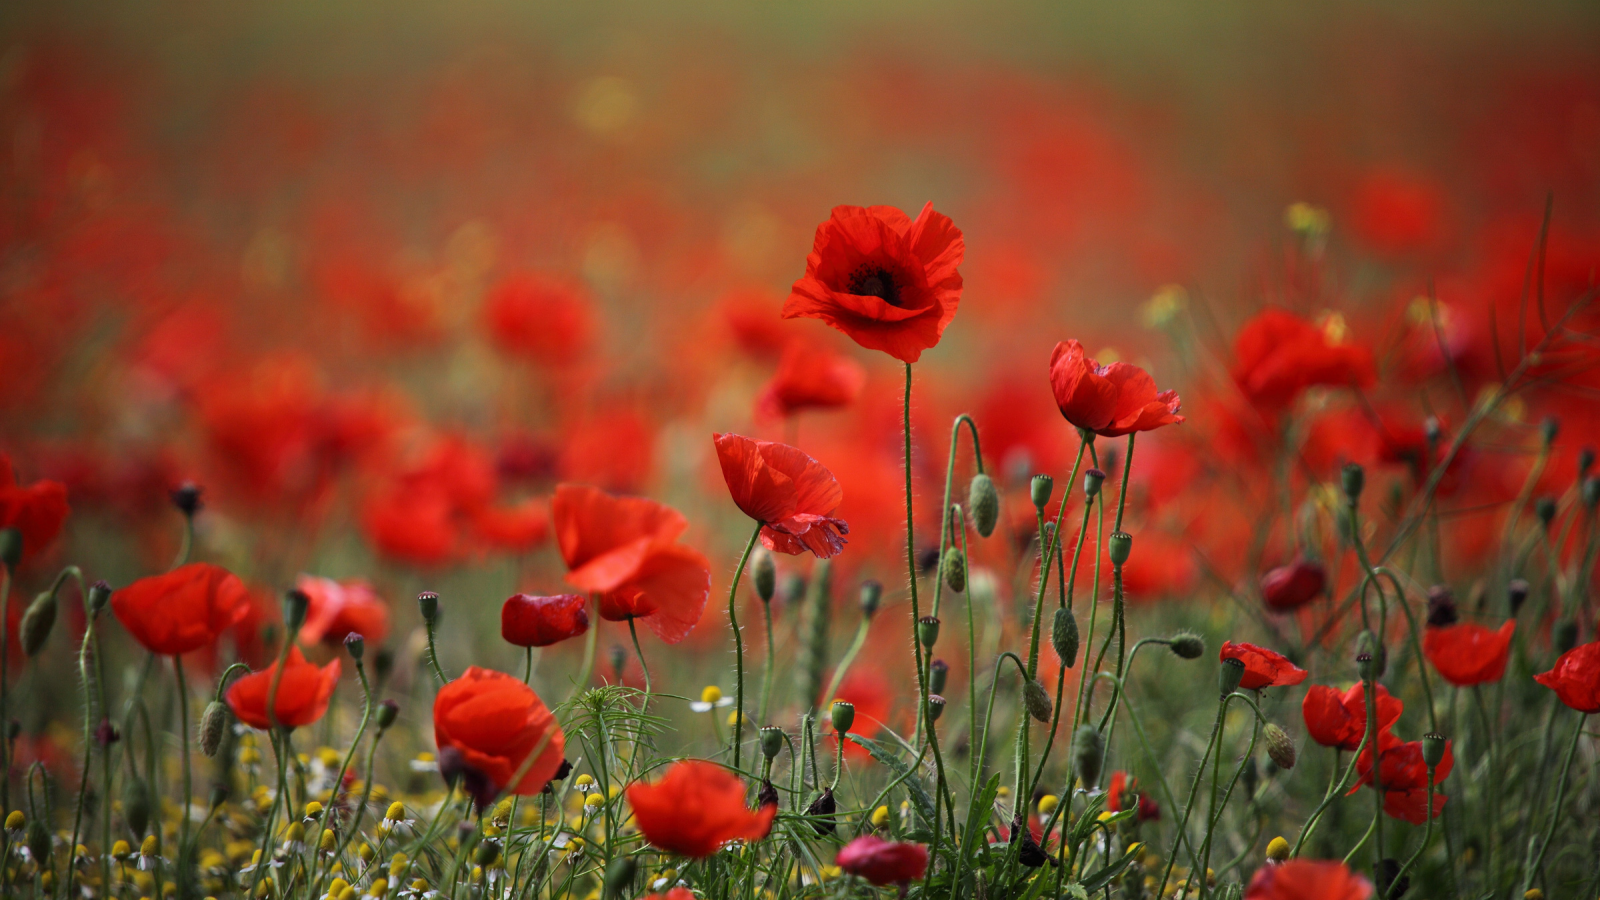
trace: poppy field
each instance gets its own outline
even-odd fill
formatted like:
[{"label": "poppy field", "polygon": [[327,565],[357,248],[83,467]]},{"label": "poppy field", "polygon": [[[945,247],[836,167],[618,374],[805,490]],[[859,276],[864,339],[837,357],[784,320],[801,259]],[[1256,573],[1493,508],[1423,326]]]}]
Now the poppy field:
[{"label": "poppy field", "polygon": [[0,897],[66,900],[791,900],[850,897],[1297,900],[1600,897],[1600,586],[1600,16],[1582,5],[1271,8],[877,5],[566,8],[484,2],[445,7],[322,5],[14,9],[0,18],[0,372]]}]

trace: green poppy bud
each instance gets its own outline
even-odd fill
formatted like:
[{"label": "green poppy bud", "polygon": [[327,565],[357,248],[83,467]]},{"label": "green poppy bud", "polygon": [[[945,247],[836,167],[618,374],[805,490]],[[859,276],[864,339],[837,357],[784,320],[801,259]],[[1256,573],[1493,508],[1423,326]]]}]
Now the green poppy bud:
[{"label": "green poppy bud", "polygon": [[124,821],[136,838],[143,837],[147,833],[150,820],[152,801],[148,783],[139,775],[133,775],[125,779],[122,798],[122,812]]},{"label": "green poppy bud", "polygon": [[1078,625],[1071,609],[1066,607],[1058,607],[1054,614],[1051,632],[1051,643],[1053,649],[1064,668],[1070,668],[1075,665],[1080,639]]},{"label": "green poppy bud", "polygon": [[1430,732],[1424,735],[1422,741],[1422,754],[1425,765],[1431,768],[1436,768],[1442,761],[1447,745],[1447,739],[1442,735]]},{"label": "green poppy bud", "polygon": [[230,711],[226,704],[213,700],[207,706],[202,715],[199,726],[199,745],[206,757],[215,758],[230,719]]},{"label": "green poppy bud", "polygon": [[112,589],[106,581],[100,579],[90,586],[88,593],[85,598],[85,608],[91,617],[96,616],[104,609],[112,593]]},{"label": "green poppy bud", "polygon": [[1347,463],[1341,471],[1341,484],[1348,503],[1353,507],[1357,504],[1364,488],[1365,482],[1364,468],[1358,463]]},{"label": "green poppy bud", "polygon": [[938,640],[940,629],[940,619],[930,616],[924,616],[918,621],[917,630],[918,637],[924,648],[930,650]]},{"label": "green poppy bud", "polygon": [[980,472],[973,477],[969,485],[968,500],[968,512],[974,527],[980,536],[986,538],[991,536],[997,524],[1000,510],[1000,503],[996,487],[992,479],[987,474]]},{"label": "green poppy bud", "polygon": [[1105,472],[1097,468],[1091,468],[1085,473],[1083,487],[1086,500],[1091,499],[1099,495],[1107,476]]},{"label": "green poppy bud", "polygon": [[1022,694],[1024,705],[1029,715],[1041,722],[1048,723],[1051,719],[1053,710],[1051,701],[1048,691],[1042,683],[1034,678],[1024,682]]},{"label": "green poppy bud", "polygon": [[859,602],[864,617],[871,619],[881,604],[882,586],[878,581],[869,579],[863,582],[860,587]]},{"label": "green poppy bud", "polygon": [[1542,420],[1540,433],[1542,444],[1546,447],[1552,446],[1559,432],[1559,421],[1553,417],[1548,417]]},{"label": "green poppy bud", "polygon": [[1115,532],[1110,537],[1108,545],[1109,556],[1114,566],[1121,566],[1125,564],[1131,554],[1132,536],[1124,532]]},{"label": "green poppy bud", "polygon": [[285,626],[291,636],[298,632],[305,620],[309,603],[309,596],[299,589],[290,589],[285,594],[283,605],[283,617]]},{"label": "green poppy bud", "polygon": [[836,701],[831,705],[830,716],[835,731],[841,734],[849,732],[854,720],[855,710],[853,704],[846,701]]},{"label": "green poppy bud", "polygon": [[1268,723],[1264,729],[1263,733],[1266,740],[1268,756],[1279,768],[1286,770],[1292,769],[1296,761],[1296,748],[1292,740],[1285,730],[1274,723]]},{"label": "green poppy bud", "polygon": [[1201,637],[1191,632],[1185,631],[1171,637],[1169,646],[1173,653],[1183,659],[1197,659],[1205,653],[1205,642]]},{"label": "green poppy bud", "polygon": [[363,660],[365,647],[364,638],[360,633],[352,632],[345,636],[343,643],[346,649],[354,660],[359,663]]},{"label": "green poppy bud", "polygon": [[774,760],[782,749],[785,742],[783,730],[776,726],[765,726],[760,729],[759,738],[762,753],[767,760]]},{"label": "green poppy bud", "polygon": [[1542,527],[1548,529],[1557,512],[1557,504],[1555,498],[1548,496],[1541,496],[1535,500],[1535,513]]},{"label": "green poppy bud", "polygon": [[942,694],[948,678],[949,667],[947,663],[937,658],[929,664],[929,693],[934,694]]},{"label": "green poppy bud", "polygon": [[376,720],[380,731],[386,730],[393,725],[397,718],[400,704],[389,698],[378,705],[376,712]]},{"label": "green poppy bud", "polygon": [[49,871],[53,842],[49,831],[42,822],[36,819],[28,823],[26,831],[26,844],[38,866],[45,871]]},{"label": "green poppy bud", "polygon": [[1053,492],[1053,478],[1046,474],[1039,474],[1032,477],[1030,488],[1030,494],[1033,505],[1042,513],[1048,503]]},{"label": "green poppy bud", "polygon": [[25,612],[20,623],[20,645],[25,655],[31,658],[38,655],[42,649],[55,623],[57,611],[57,600],[54,592],[46,591],[37,595]]},{"label": "green poppy bud", "polygon": [[0,529],[0,561],[9,568],[14,570],[19,563],[23,548],[23,535],[19,529],[12,527]]},{"label": "green poppy bud", "polygon": [[481,841],[475,850],[474,857],[475,863],[480,866],[491,866],[500,858],[501,845],[497,840],[490,838]]},{"label": "green poppy bud", "polygon": [[952,546],[945,552],[941,565],[941,573],[944,580],[950,589],[959,593],[965,590],[967,582],[967,571],[965,555],[957,548]]},{"label": "green poppy bud", "polygon": [[1585,477],[1581,490],[1581,499],[1587,510],[1594,511],[1600,504],[1600,477],[1594,476]]},{"label": "green poppy bud", "polygon": [[1223,659],[1220,669],[1219,681],[1220,695],[1224,698],[1237,690],[1245,671],[1245,665],[1243,661],[1233,658]]},{"label": "green poppy bud", "polygon": [[439,595],[431,591],[426,591],[418,594],[417,601],[420,614],[424,622],[429,625],[433,625],[438,615],[439,607]]},{"label": "green poppy bud", "polygon": [[1104,758],[1104,743],[1100,732],[1092,725],[1086,724],[1079,727],[1074,735],[1071,746],[1071,760],[1073,772],[1085,788],[1097,783]]},{"label": "green poppy bud", "polygon": [[770,603],[776,592],[777,576],[777,570],[774,555],[764,547],[758,547],[755,552],[754,560],[752,564],[752,578],[758,597],[765,603]]}]

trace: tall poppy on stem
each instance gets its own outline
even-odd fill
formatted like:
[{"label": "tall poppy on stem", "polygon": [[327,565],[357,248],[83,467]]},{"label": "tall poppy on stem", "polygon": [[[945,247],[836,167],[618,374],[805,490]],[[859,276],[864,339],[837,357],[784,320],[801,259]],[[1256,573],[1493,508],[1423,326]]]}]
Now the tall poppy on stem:
[{"label": "tall poppy on stem", "polygon": [[1245,671],[1239,685],[1241,689],[1252,690],[1275,686],[1291,686],[1301,683],[1309,675],[1307,671],[1296,666],[1285,657],[1269,649],[1243,642],[1224,641],[1220,654],[1220,660],[1237,659],[1245,665]]},{"label": "tall poppy on stem", "polygon": [[[325,714],[341,671],[340,660],[336,658],[321,668],[307,661],[297,645],[289,650],[278,686],[278,693],[271,709],[279,726],[292,729],[315,723]],[[242,722],[256,729],[266,730],[272,727],[267,705],[272,682],[279,665],[275,661],[272,666],[239,679],[228,688],[226,699],[233,712]]]},{"label": "tall poppy on stem", "polygon": [[1515,628],[1515,620],[1507,620],[1499,629],[1492,629],[1476,623],[1466,622],[1426,628],[1423,641],[1424,654],[1443,678],[1457,687],[1467,687],[1499,680],[1504,674],[1509,657],[1510,644]]},{"label": "tall poppy on stem", "polygon": [[1075,339],[1056,344],[1050,360],[1050,382],[1060,412],[1074,426],[1109,438],[1149,430],[1185,421],[1179,413],[1181,401],[1175,390],[1158,391],[1154,379],[1140,367],[1120,361],[1102,366],[1087,356],[1081,344]]},{"label": "tall poppy on stem", "polygon": [[[1367,731],[1365,683],[1359,682],[1343,693],[1331,687],[1320,685],[1309,686],[1302,704],[1303,717],[1309,734],[1318,744],[1346,751],[1356,751]],[[1376,686],[1375,697],[1380,732],[1385,732],[1400,716],[1403,710],[1403,701],[1390,695],[1382,684]]]},{"label": "tall poppy on stem", "polygon": [[727,843],[735,840],[754,841],[764,839],[770,831],[777,809],[776,805],[765,805],[753,812],[745,804],[746,787],[740,778],[723,767],[707,761],[690,759],[674,763],[660,780],[653,783],[637,783],[627,788],[626,795],[640,831],[652,845],[664,850],[693,858],[709,857]]},{"label": "tall poppy on stem", "polygon": [[464,791],[473,798],[480,811],[503,791],[524,796],[537,794],[555,777],[563,764],[564,734],[554,716],[529,686],[505,673],[471,666],[459,677],[442,687],[436,697],[433,712],[436,743],[440,750],[440,772],[449,781],[459,780]]}]

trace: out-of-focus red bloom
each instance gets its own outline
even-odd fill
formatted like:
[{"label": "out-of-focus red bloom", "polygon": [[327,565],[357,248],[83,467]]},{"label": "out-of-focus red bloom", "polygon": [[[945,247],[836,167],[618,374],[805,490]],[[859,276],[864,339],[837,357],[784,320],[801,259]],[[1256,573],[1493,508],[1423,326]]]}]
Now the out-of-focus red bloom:
[{"label": "out-of-focus red bloom", "polygon": [[566,639],[584,634],[589,626],[585,597],[572,594],[549,596],[517,594],[509,597],[502,607],[501,620],[503,639],[514,645],[524,647],[540,647],[552,645]]},{"label": "out-of-focus red bloom", "polygon": [[748,516],[764,524],[759,535],[763,544],[773,551],[796,555],[809,550],[818,558],[830,558],[842,551],[849,525],[832,515],[843,500],[842,490],[831,472],[802,451],[785,444],[755,440],[729,432],[712,435],[722,472],[735,504]]},{"label": "out-of-focus red bloom", "polygon": [[1368,900],[1374,893],[1373,885],[1364,877],[1350,870],[1343,862],[1292,859],[1281,863],[1264,865],[1256,871],[1245,892],[1245,900]]},{"label": "out-of-focus red bloom", "polygon": [[780,319],[781,301],[764,288],[738,288],[726,293],[719,305],[721,314],[740,349],[750,356],[765,359],[777,357],[792,341],[791,327]]},{"label": "out-of-focus red bloom", "polygon": [[210,646],[221,633],[240,621],[248,612],[248,590],[239,578],[221,567],[206,563],[190,563],[164,574],[143,578],[113,592],[110,602],[115,616],[136,640],[149,651],[161,655],[179,655]]},{"label": "out-of-focus red bloom", "polygon": [[[891,714],[895,691],[881,667],[874,665],[855,665],[845,676],[832,697],[818,698],[818,708],[829,709],[834,701],[848,702],[856,709],[851,732],[859,736],[874,738],[880,734]],[[865,747],[846,739],[844,745],[846,756],[869,762],[872,756]]]},{"label": "out-of-focus red bloom", "polygon": [[[1385,794],[1384,801],[1385,813],[1418,825],[1426,821],[1428,792],[1447,777],[1453,767],[1453,750],[1450,741],[1446,740],[1444,754],[1430,783],[1420,741],[1403,742],[1385,730],[1379,737],[1380,756],[1378,779]],[[1373,755],[1369,746],[1358,758],[1356,766],[1361,777],[1348,793],[1353,793],[1361,787],[1373,783],[1372,762]],[[1434,816],[1441,814],[1445,800],[1444,795],[1435,794],[1433,805]]]},{"label": "out-of-focus red bloom", "polygon": [[672,888],[664,893],[656,893],[645,895],[643,900],[696,900],[692,890],[686,887],[680,886]]},{"label": "out-of-focus red bloom", "polygon": [[1136,819],[1141,822],[1160,819],[1159,807],[1156,802],[1137,790],[1135,779],[1123,771],[1119,770],[1112,773],[1106,792],[1107,797],[1106,810],[1115,813],[1133,807],[1137,808]]},{"label": "out-of-focus red bloom", "polygon": [[373,645],[381,644],[389,633],[389,612],[387,604],[378,596],[369,583],[361,579],[339,582],[332,579],[302,574],[297,580],[297,586],[309,599],[305,621],[300,631],[300,638],[309,644],[321,642],[336,647],[351,633],[358,634]]},{"label": "out-of-focus red bloom", "polygon": [[[326,712],[341,671],[340,661],[337,657],[321,668],[306,661],[299,647],[291,647],[278,686],[278,690],[272,710],[279,726],[290,728],[302,727],[318,721]],[[228,688],[226,699],[234,714],[244,723],[254,728],[266,730],[272,726],[267,707],[273,679],[278,666],[276,661],[266,669],[240,678]]]},{"label": "out-of-focus red bloom", "polygon": [[1464,687],[1500,680],[1508,663],[1510,644],[1515,628],[1515,620],[1508,620],[1498,629],[1493,630],[1476,623],[1465,622],[1439,627],[1426,627],[1423,642],[1424,654],[1443,678],[1455,686]]},{"label": "out-of-focus red bloom", "polygon": [[815,317],[842,331],[863,347],[883,351],[907,364],[917,361],[922,351],[935,346],[957,310],[963,281],[958,269],[964,254],[964,237],[949,218],[934,211],[930,201],[914,221],[894,207],[835,206],[829,219],[818,227],[804,277],[795,282],[782,310],[784,318]]},{"label": "out-of-focus red bloom", "polygon": [[709,563],[699,552],[675,542],[689,526],[683,516],[669,507],[645,498],[613,496],[594,487],[565,484],[557,486],[552,508],[557,541],[568,570],[567,581],[582,590],[600,594],[600,616],[613,622],[640,617],[664,642],[677,644],[698,622],[710,591]]},{"label": "out-of-focus red bloom", "polygon": [[702,858],[712,854],[731,840],[755,841],[765,839],[778,809],[770,804],[752,812],[745,804],[746,787],[742,780],[721,766],[702,760],[682,760],[672,765],[660,780],[653,783],[635,783],[627,789],[626,796],[640,830],[652,845],[661,849],[693,858]]},{"label": "out-of-focus red bloom", "polygon": [[[1365,685],[1359,682],[1343,693],[1324,685],[1313,685],[1309,687],[1302,704],[1303,717],[1309,734],[1318,744],[1346,751],[1356,751],[1367,732]],[[1378,717],[1379,732],[1385,732],[1399,717],[1403,710],[1403,701],[1390,695],[1380,683],[1377,687],[1375,701]]]},{"label": "out-of-focus red bloom", "polygon": [[0,453],[0,528],[15,528],[22,534],[23,559],[27,559],[47,547],[59,533],[68,514],[67,493],[65,486],[56,481],[40,480],[25,487],[18,485],[9,456]]},{"label": "out-of-focus red bloom", "polygon": [[1322,596],[1326,586],[1326,571],[1319,561],[1297,558],[1290,564],[1269,570],[1262,576],[1260,584],[1264,601],[1269,608],[1281,612],[1297,609]]},{"label": "out-of-focus red bloom", "polygon": [[591,305],[585,293],[578,287],[546,277],[528,274],[517,274],[505,278],[490,291],[483,308],[485,326],[497,346],[507,352],[549,365],[566,365],[578,360],[591,341],[593,329]]},{"label": "out-of-focus red bloom", "polygon": [[1600,642],[1593,642],[1575,648],[1563,654],[1556,662],[1550,671],[1534,676],[1535,681],[1555,691],[1561,702],[1572,708],[1588,714],[1600,712]]},{"label": "out-of-focus red bloom", "polygon": [[894,884],[904,884],[922,878],[926,870],[929,857],[926,845],[906,842],[892,842],[868,833],[853,840],[837,852],[835,863],[845,872],[865,879],[872,884],[879,887]]},{"label": "out-of-focus red bloom", "polygon": [[1396,171],[1376,171],[1365,178],[1355,190],[1353,223],[1355,232],[1367,245],[1382,253],[1399,254],[1429,246],[1438,238],[1443,204],[1438,187]]},{"label": "out-of-focus red bloom", "polygon": [[471,512],[470,517],[473,533],[478,540],[497,549],[512,553],[526,552],[535,549],[546,541],[549,535],[549,519],[544,502],[537,500],[528,500],[513,506],[500,506],[482,507]]},{"label": "out-of-focus red bloom", "polygon": [[[460,778],[463,788],[482,807],[503,791],[524,796],[539,793],[556,774],[562,764],[565,743],[564,734],[554,716],[530,687],[506,673],[471,666],[459,677],[442,687],[436,697],[433,710],[436,743],[440,751],[441,773],[448,779]],[[527,768],[518,782],[511,783],[526,762]]]},{"label": "out-of-focus red bloom", "polygon": [[1059,411],[1073,425],[1109,438],[1184,422],[1179,412],[1181,401],[1175,390],[1158,391],[1154,379],[1140,367],[1118,361],[1104,366],[1088,358],[1081,344],[1073,339],[1056,344],[1050,360],[1050,381]]},{"label": "out-of-focus red bloom", "polygon": [[794,341],[786,348],[773,378],[762,391],[757,400],[757,411],[768,418],[784,418],[806,409],[826,409],[842,407],[851,403],[859,396],[866,379],[865,370],[854,360],[801,341]]},{"label": "out-of-focus red bloom", "polygon": [[1246,323],[1236,338],[1233,376],[1241,391],[1258,408],[1276,410],[1289,406],[1306,388],[1317,385],[1366,387],[1376,379],[1371,353],[1364,347],[1333,342],[1325,331],[1285,311],[1268,308]]},{"label": "out-of-focus red bloom", "polygon": [[1245,664],[1245,671],[1240,683],[1240,688],[1252,690],[1275,686],[1291,686],[1301,683],[1308,675],[1307,671],[1299,668],[1283,656],[1271,650],[1248,643],[1224,641],[1220,653],[1220,660],[1237,659]]}]

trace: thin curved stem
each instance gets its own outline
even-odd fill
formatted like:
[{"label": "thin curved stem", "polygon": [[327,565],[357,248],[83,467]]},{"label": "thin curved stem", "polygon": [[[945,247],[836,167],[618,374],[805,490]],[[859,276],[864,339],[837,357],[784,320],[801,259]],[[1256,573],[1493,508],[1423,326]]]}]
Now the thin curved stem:
[{"label": "thin curved stem", "polygon": [[[745,720],[744,705],[744,656],[742,635],[737,616],[737,590],[743,572],[764,524],[758,521],[741,556],[729,589],[728,612],[736,648],[736,680],[735,723],[733,731],[733,765],[736,770],[740,764],[743,725]],[[641,666],[644,661],[641,654]],[[648,678],[647,674],[647,695],[648,691]],[[633,627],[630,619],[630,630]]]}]

